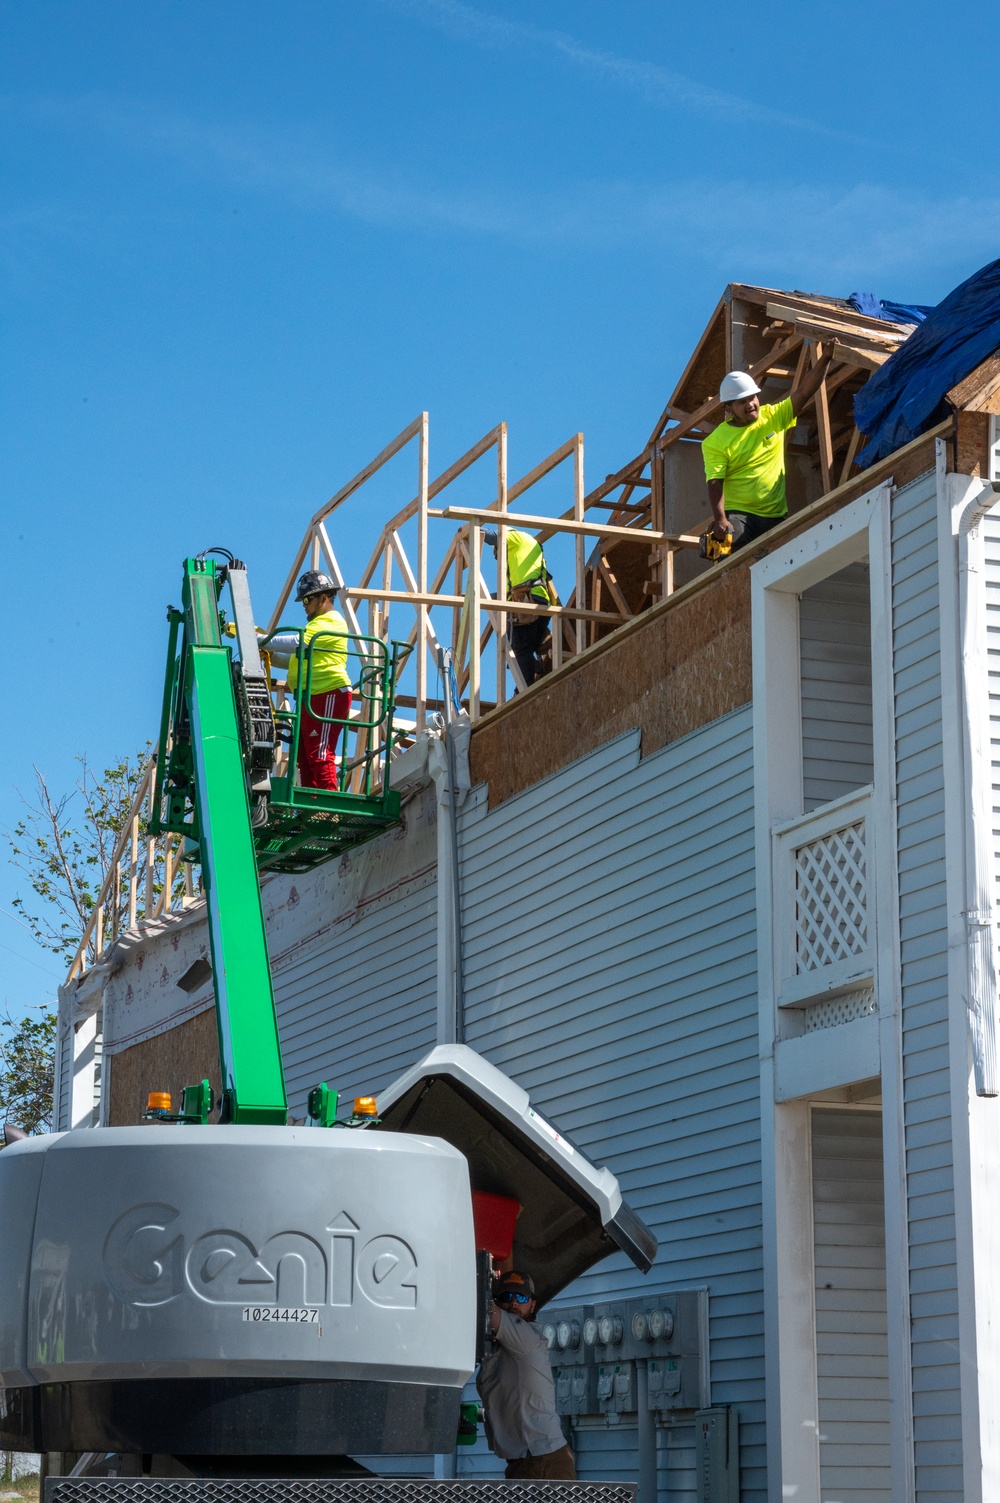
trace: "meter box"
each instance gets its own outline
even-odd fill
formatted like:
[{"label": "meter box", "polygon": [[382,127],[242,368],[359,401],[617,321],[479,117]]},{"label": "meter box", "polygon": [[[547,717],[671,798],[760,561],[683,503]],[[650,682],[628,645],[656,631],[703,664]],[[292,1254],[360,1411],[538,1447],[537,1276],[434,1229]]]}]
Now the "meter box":
[{"label": "meter box", "polygon": [[620,1302],[593,1305],[582,1329],[583,1344],[591,1358],[601,1363],[627,1357],[632,1355],[627,1339],[629,1316],[627,1302]]},{"label": "meter box", "polygon": [[708,1291],[695,1288],[597,1304],[544,1310],[540,1319],[557,1383],[558,1412],[572,1416],[603,1414],[614,1424],[619,1415],[638,1411],[637,1364],[643,1363],[646,1378],[645,1407],[657,1414],[704,1409],[710,1400],[708,1361]]},{"label": "meter box", "polygon": [[697,1494],[698,1503],[739,1503],[739,1437],[738,1414],[734,1409],[722,1407],[700,1410],[696,1416]]},{"label": "meter box", "polygon": [[590,1306],[565,1307],[557,1311],[543,1311],[539,1324],[548,1346],[551,1362],[559,1365],[583,1362],[585,1358],[583,1347],[584,1328],[590,1312]]},{"label": "meter box", "polygon": [[707,1290],[686,1290],[629,1300],[624,1307],[627,1325],[625,1340],[625,1354],[632,1359],[696,1354],[700,1351],[707,1333]]},{"label": "meter box", "polygon": [[658,1411],[685,1407],[682,1394],[682,1379],[681,1358],[650,1358],[648,1362],[647,1401],[649,1410]]},{"label": "meter box", "polygon": [[597,1410],[595,1395],[596,1391],[596,1371],[591,1364],[556,1366],[553,1370],[557,1413],[561,1416],[574,1417],[594,1414]]},{"label": "meter box", "polygon": [[610,1416],[632,1413],[637,1411],[637,1388],[634,1362],[622,1362],[598,1363],[596,1371],[597,1412]]}]

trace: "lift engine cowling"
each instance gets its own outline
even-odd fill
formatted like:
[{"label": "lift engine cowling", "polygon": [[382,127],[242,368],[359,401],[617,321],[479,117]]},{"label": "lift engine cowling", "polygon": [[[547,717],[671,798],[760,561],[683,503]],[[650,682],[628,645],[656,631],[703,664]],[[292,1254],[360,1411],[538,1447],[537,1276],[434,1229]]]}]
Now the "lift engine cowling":
[{"label": "lift engine cowling", "polygon": [[414,1136],[258,1126],[144,1127],[58,1134],[17,1144],[0,1153],[0,1292],[0,1446],[37,1451],[117,1449],[125,1452],[314,1454],[450,1451],[457,1432],[461,1391],[475,1363],[476,1287],[473,1222],[467,1162],[451,1145]]}]

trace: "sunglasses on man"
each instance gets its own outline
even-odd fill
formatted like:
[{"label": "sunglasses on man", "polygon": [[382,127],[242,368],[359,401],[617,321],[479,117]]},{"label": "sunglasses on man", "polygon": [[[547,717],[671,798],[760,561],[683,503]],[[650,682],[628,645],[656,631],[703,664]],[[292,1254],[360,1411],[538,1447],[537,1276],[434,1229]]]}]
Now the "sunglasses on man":
[{"label": "sunglasses on man", "polygon": [[531,1301],[532,1295],[510,1291],[506,1291],[497,1295],[497,1302],[513,1301],[520,1305],[525,1305]]}]

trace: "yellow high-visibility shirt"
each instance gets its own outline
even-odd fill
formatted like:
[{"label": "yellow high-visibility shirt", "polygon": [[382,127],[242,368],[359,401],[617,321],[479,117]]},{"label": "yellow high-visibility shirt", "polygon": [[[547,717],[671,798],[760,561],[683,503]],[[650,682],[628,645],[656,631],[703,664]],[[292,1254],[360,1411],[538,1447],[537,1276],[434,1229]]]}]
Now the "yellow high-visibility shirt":
[{"label": "yellow high-visibility shirt", "polygon": [[532,583],[531,597],[540,601],[549,601],[549,596],[546,581],[549,577],[541,546],[535,538],[524,532],[512,528],[506,530],[506,554],[508,590],[512,590],[519,585]]},{"label": "yellow high-visibility shirt", "polygon": [[[323,635],[311,650],[312,660],[311,679],[307,679],[313,695],[351,686],[351,679],[347,669],[348,641],[348,626],[346,620],[334,609],[310,619],[305,628],[303,640],[307,654],[305,668],[308,673],[308,653],[314,638],[321,633],[335,633],[334,637]],[[293,655],[288,664],[287,682],[290,689],[295,690],[298,677],[298,657]]]},{"label": "yellow high-visibility shirt", "polygon": [[786,398],[778,404],[761,406],[757,422],[740,428],[725,421],[702,441],[706,480],[722,480],[724,504],[727,511],[743,512],[766,517],[780,517],[786,514],[784,431],[795,426],[796,420],[790,399]]}]

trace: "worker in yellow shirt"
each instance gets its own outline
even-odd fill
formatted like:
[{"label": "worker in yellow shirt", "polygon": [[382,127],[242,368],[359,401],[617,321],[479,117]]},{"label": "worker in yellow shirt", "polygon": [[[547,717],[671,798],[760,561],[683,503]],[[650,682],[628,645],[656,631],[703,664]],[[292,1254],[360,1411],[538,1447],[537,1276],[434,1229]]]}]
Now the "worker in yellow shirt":
[{"label": "worker in yellow shirt", "polygon": [[[557,599],[539,542],[532,535],[509,527],[506,532],[507,597],[513,602],[553,605]],[[551,670],[551,647],[550,616],[512,612],[510,617],[509,636],[511,649],[527,686]],[[483,533],[483,539],[497,557],[498,537],[496,530],[487,528]]]},{"label": "worker in yellow shirt", "polygon": [[[302,635],[304,647],[303,665],[310,696],[301,708],[298,756],[300,786],[336,791],[338,786],[336,748],[341,727],[346,727],[352,701],[351,678],[347,668],[349,625],[335,607],[337,586],[327,574],[310,569],[299,578],[295,598],[304,608],[308,622]],[[273,664],[287,667],[287,686],[295,693],[298,683],[298,632],[273,635],[266,644]]]},{"label": "worker in yellow shirt", "polygon": [[725,376],[718,395],[725,408],[725,420],[701,443],[715,538],[722,540],[730,532],[734,550],[755,540],[787,515],[784,433],[795,425],[799,413],[817,391],[831,364],[838,341],[834,338],[825,354],[782,402],[761,406],[759,385],[744,371],[733,371]]}]

